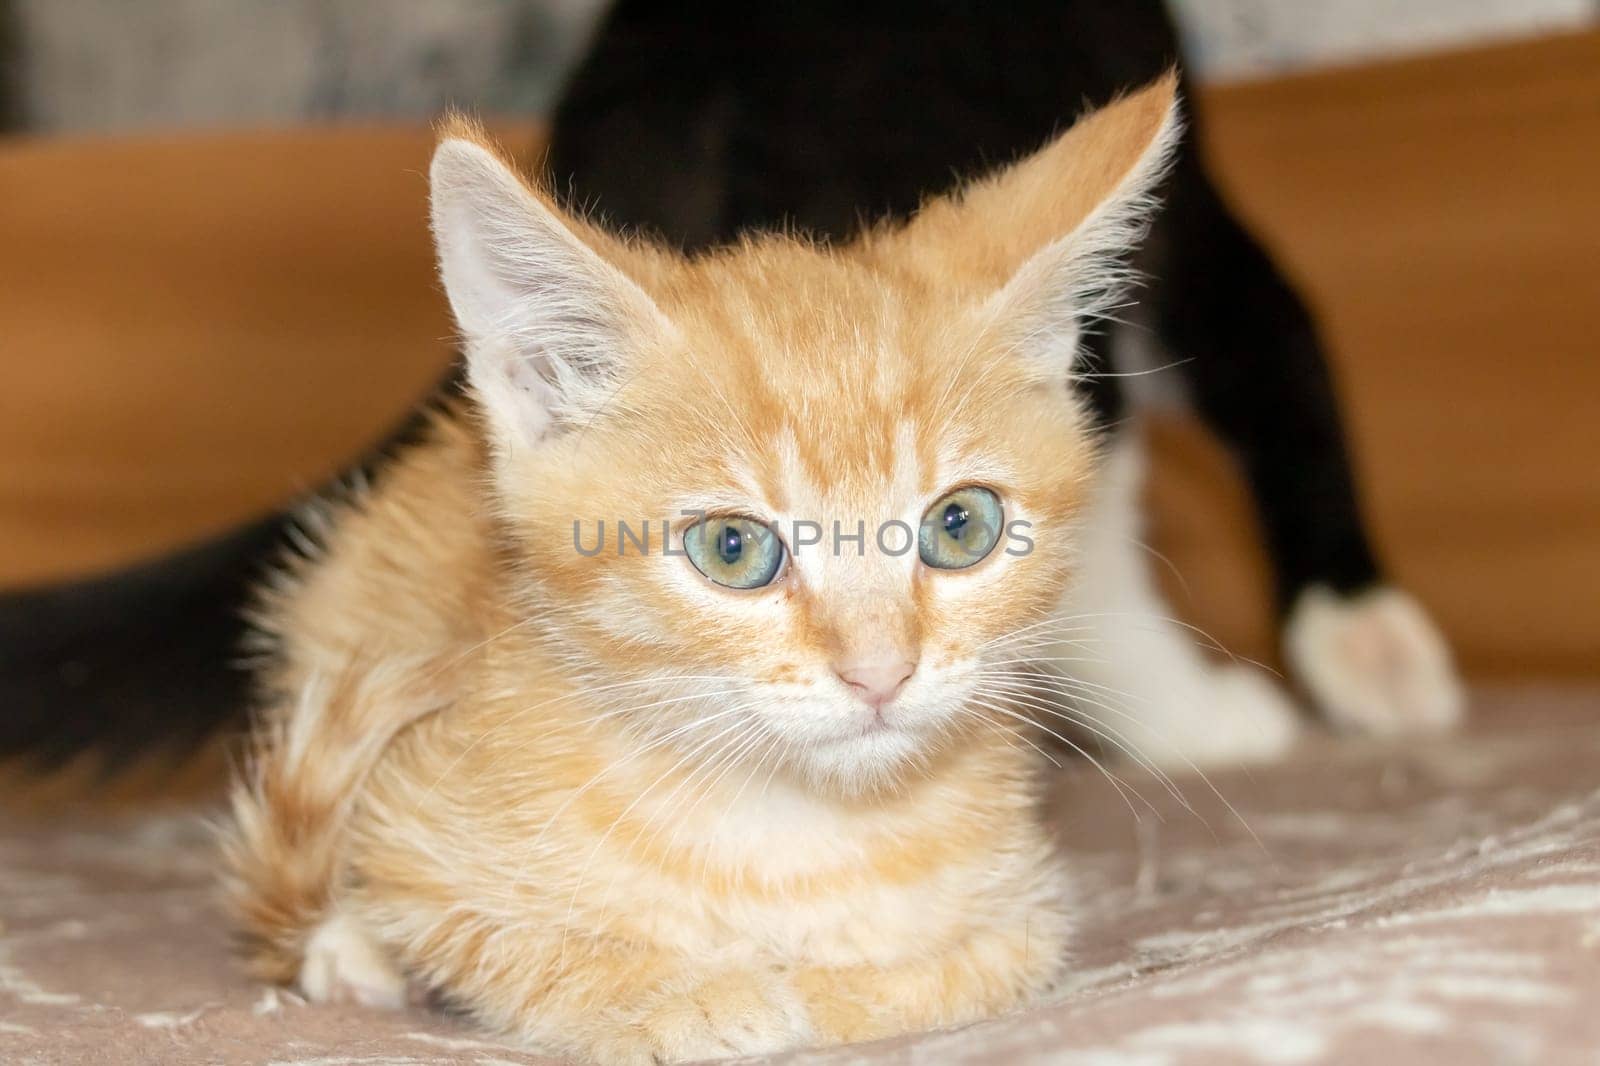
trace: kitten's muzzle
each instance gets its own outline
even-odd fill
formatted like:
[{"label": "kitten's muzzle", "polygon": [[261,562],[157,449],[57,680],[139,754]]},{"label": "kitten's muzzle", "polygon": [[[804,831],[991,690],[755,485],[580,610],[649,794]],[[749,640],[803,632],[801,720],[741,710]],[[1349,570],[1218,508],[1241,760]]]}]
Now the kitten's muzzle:
[{"label": "kitten's muzzle", "polygon": [[873,659],[835,664],[834,671],[856,697],[875,710],[881,710],[901,689],[915,671],[917,663],[897,658],[893,659]]}]

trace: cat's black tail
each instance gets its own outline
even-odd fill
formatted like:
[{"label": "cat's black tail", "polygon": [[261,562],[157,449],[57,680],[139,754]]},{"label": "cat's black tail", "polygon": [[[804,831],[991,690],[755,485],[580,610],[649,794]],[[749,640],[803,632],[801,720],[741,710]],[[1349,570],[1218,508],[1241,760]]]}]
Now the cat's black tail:
[{"label": "cat's black tail", "polygon": [[0,758],[21,758],[45,769],[89,755],[113,771],[141,756],[157,753],[181,755],[215,733],[243,720],[248,703],[248,676],[238,662],[245,629],[244,611],[252,586],[282,540],[290,516],[279,514],[155,561],[80,582],[0,593]]}]

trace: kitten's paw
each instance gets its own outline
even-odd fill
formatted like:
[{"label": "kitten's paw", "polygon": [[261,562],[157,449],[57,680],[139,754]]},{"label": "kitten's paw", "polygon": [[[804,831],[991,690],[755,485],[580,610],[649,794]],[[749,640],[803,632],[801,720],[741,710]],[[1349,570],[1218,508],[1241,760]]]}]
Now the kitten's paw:
[{"label": "kitten's paw", "polygon": [[383,950],[357,922],[345,915],[334,913],[315,930],[308,941],[298,980],[299,986],[310,1001],[320,1003],[339,1003],[352,1002],[366,1006],[396,1009],[407,1003],[407,982],[389,960]]},{"label": "kitten's paw", "polygon": [[1285,636],[1286,659],[1332,723],[1341,728],[1382,736],[1445,730],[1457,725],[1464,715],[1465,694],[1442,636],[1417,601],[1398,589],[1381,587],[1348,599],[1322,587],[1304,592],[1291,613]]},{"label": "kitten's paw", "polygon": [[650,1061],[661,1063],[776,1053],[806,1044],[812,1031],[798,992],[781,975],[742,970],[706,980],[685,989],[662,993],[635,1022],[630,1037],[648,1051]]}]

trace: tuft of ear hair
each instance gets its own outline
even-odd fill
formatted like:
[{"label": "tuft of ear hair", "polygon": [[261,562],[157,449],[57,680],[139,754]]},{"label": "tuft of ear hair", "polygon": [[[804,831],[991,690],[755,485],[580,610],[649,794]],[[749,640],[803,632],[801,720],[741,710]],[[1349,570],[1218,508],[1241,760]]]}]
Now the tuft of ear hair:
[{"label": "tuft of ear hair", "polygon": [[1131,277],[1125,259],[1144,235],[1157,204],[1155,191],[1166,172],[1182,129],[1175,71],[1085,116],[1038,151],[948,196],[928,203],[904,229],[887,237],[896,254],[936,264],[966,287],[990,294],[983,311],[1023,354],[1040,361],[1043,372],[1058,377],[1070,367],[1078,348],[1082,323],[1114,308]]},{"label": "tuft of ear hair", "polygon": [[441,277],[464,343],[469,383],[485,409],[496,446],[504,452],[528,447],[597,409],[616,386],[633,350],[671,329],[652,299],[609,258],[617,250],[609,237],[565,211],[539,186],[524,181],[477,124],[456,115],[445,121],[430,169],[432,223]]}]

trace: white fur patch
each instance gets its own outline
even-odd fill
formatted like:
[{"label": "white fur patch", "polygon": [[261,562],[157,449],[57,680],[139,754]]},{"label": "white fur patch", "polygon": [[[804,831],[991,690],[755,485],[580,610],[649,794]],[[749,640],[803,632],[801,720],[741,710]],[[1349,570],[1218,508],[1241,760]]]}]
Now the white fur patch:
[{"label": "white fur patch", "polygon": [[1290,664],[1330,720],[1344,729],[1383,736],[1450,729],[1461,721],[1465,706],[1464,690],[1444,639],[1420,605],[1404,591],[1389,587],[1378,588],[1352,599],[1318,586],[1305,592],[1292,610],[1285,636],[1285,651]]},{"label": "white fur patch", "polygon": [[307,999],[319,1003],[356,1003],[364,1006],[397,1009],[407,1002],[407,982],[385,955],[382,949],[360,925],[346,915],[335,913],[322,923],[309,938],[298,982]]}]

